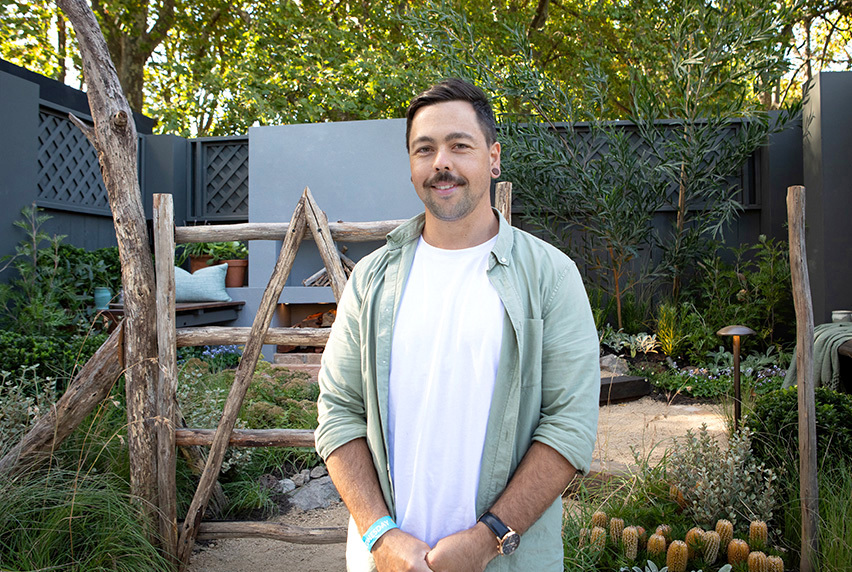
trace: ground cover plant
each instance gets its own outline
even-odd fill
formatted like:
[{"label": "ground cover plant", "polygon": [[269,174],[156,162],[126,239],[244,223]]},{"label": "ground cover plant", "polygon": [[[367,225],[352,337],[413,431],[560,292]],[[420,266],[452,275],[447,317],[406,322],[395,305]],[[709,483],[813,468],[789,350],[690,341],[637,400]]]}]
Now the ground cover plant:
[{"label": "ground cover plant", "polygon": [[[276,367],[264,361],[259,361],[236,422],[236,428],[268,429],[272,428],[315,429],[317,425],[317,408],[318,386],[307,374]],[[271,491],[259,484],[258,477],[271,473],[280,479],[301,469],[313,467],[320,461],[318,455],[312,450],[292,448],[261,448],[253,449],[232,447],[227,450],[223,463],[220,479],[229,501],[226,516],[237,517],[260,514],[268,517],[280,507]],[[209,356],[213,363],[213,367],[203,358],[188,358],[180,368],[178,387],[178,402],[188,426],[196,428],[215,428],[218,424],[229,391],[234,379],[234,370],[220,367],[222,356],[233,355],[233,350],[227,351],[217,348],[202,348],[200,354]],[[193,479],[187,467],[183,465],[179,485],[179,512],[187,508],[194,492]]]}]

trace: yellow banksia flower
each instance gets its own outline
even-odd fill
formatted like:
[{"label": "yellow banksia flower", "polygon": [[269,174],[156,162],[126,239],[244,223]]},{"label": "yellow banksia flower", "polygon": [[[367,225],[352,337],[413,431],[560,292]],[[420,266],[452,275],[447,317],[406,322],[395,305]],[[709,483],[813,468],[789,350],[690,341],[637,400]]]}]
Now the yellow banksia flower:
[{"label": "yellow banksia flower", "polygon": [[666,551],[666,540],[664,536],[655,533],[650,536],[647,542],[647,552],[653,556],[662,556]]},{"label": "yellow banksia flower", "polygon": [[768,528],[766,523],[760,520],[750,521],[749,530],[749,537],[748,541],[751,548],[755,550],[761,550],[767,546],[768,538]]},{"label": "yellow banksia flower", "polygon": [[685,540],[688,550],[688,558],[691,559],[695,558],[696,554],[701,554],[703,545],[703,540],[702,542],[704,531],[698,527],[694,527],[688,531],[686,535]]},{"label": "yellow banksia flower", "polygon": [[727,548],[728,561],[730,564],[734,565],[747,561],[748,555],[750,551],[747,543],[743,540],[737,539],[732,539]]},{"label": "yellow banksia flower", "polygon": [[605,512],[601,511],[596,511],[592,516],[592,523],[591,521],[592,528],[597,527],[606,528],[607,526],[608,518]]},{"label": "yellow banksia flower", "polygon": [[663,536],[668,543],[671,539],[671,527],[666,524],[660,524],[656,529],[656,534]]},{"label": "yellow banksia flower", "polygon": [[778,556],[767,556],[767,568],[769,572],[784,572],[784,564],[782,558]]},{"label": "yellow banksia flower", "polygon": [[768,572],[767,556],[762,551],[755,551],[750,553],[749,554],[747,560],[748,572]]},{"label": "yellow banksia flower", "polygon": [[647,541],[647,533],[643,526],[636,526],[638,541],[638,545],[639,549],[644,549],[646,545]]},{"label": "yellow banksia flower", "polygon": [[580,529],[579,534],[579,547],[582,548],[586,545],[590,533],[590,529],[584,527]]},{"label": "yellow banksia flower", "polygon": [[622,544],[625,556],[629,560],[634,560],[637,556],[639,540],[637,528],[633,526],[628,526],[623,529],[622,534]]},{"label": "yellow banksia flower", "polygon": [[728,545],[733,538],[733,524],[728,520],[722,519],[717,521],[715,528],[715,530],[720,536],[720,547],[722,551],[726,551]]},{"label": "yellow banksia flower", "polygon": [[717,560],[720,547],[720,536],[718,532],[714,531],[708,531],[704,533],[703,540],[704,544],[703,553],[704,558],[707,563],[712,564]]},{"label": "yellow banksia flower", "polygon": [[621,540],[624,527],[624,523],[623,519],[614,517],[610,520],[609,525],[609,529],[610,535],[614,544],[618,544]]},{"label": "yellow banksia flower", "polygon": [[685,572],[688,558],[688,551],[686,543],[680,540],[674,540],[669,546],[667,553],[666,562],[669,572]]},{"label": "yellow banksia flower", "polygon": [[604,549],[606,542],[606,532],[604,528],[595,526],[592,530],[590,536],[590,544],[592,548],[599,551]]}]

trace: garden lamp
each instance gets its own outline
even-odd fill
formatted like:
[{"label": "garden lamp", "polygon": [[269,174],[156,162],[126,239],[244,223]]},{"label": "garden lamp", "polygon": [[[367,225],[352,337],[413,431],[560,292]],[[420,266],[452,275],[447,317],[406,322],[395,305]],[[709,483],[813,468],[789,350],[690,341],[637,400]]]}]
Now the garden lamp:
[{"label": "garden lamp", "polygon": [[745,326],[739,325],[732,325],[724,327],[717,332],[717,336],[733,336],[733,373],[735,398],[734,405],[734,430],[738,431],[741,412],[740,368],[740,337],[742,336],[755,334],[755,331]]}]

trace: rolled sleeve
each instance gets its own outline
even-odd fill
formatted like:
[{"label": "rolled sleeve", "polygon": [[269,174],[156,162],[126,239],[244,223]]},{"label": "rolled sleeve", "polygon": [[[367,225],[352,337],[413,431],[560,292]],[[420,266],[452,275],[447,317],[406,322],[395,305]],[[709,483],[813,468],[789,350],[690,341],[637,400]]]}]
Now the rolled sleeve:
[{"label": "rolled sleeve", "polygon": [[581,473],[589,472],[597,429],[600,387],[599,348],[597,334],[585,290],[575,265],[571,263],[563,272],[555,289],[543,310],[542,383],[541,419],[532,439],[554,448]]},{"label": "rolled sleeve", "polygon": [[328,342],[324,351],[318,380],[320,391],[318,402],[318,427],[315,433],[316,449],[324,460],[336,449],[350,441],[367,435],[366,412],[362,376],[359,318],[361,304],[354,286],[354,280],[350,279],[338,304],[337,313]]}]

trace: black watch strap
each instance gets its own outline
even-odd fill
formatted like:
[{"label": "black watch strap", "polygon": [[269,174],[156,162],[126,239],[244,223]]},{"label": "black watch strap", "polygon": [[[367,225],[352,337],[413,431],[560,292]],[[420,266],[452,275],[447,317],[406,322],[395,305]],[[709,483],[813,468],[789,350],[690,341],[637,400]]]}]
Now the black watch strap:
[{"label": "black watch strap", "polygon": [[480,517],[479,521],[486,525],[496,536],[499,540],[503,539],[510,530],[508,526],[503,523],[500,519],[490,512],[486,512]]}]

